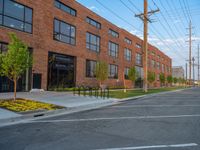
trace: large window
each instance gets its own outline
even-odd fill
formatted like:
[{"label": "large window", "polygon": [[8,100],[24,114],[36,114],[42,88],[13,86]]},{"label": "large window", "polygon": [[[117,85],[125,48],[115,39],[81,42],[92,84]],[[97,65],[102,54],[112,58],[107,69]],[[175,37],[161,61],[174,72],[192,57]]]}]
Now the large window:
[{"label": "large window", "polygon": [[110,28],[108,33],[114,37],[117,38],[119,37],[119,33],[111,29]]},{"label": "large window", "polygon": [[151,60],[151,64],[152,68],[155,68],[156,64],[154,60]]},{"label": "large window", "polygon": [[99,29],[101,29],[101,24],[98,22],[88,17],[86,17],[86,22],[95,27]]},{"label": "large window", "polygon": [[68,44],[75,45],[76,30],[74,26],[71,25],[62,21],[55,19],[54,20],[54,39]]},{"label": "large window", "polygon": [[136,53],[136,65],[142,65],[142,55],[138,53]]},{"label": "large window", "polygon": [[90,60],[86,60],[86,77],[95,77],[95,71],[97,62],[95,61]]},{"label": "large window", "polygon": [[55,0],[54,5],[58,8],[64,11],[73,16],[76,16],[76,10],[62,3],[58,0]]},{"label": "large window", "polygon": [[138,66],[135,66],[136,71],[138,79],[139,78],[143,78],[144,74],[143,72],[143,68]]},{"label": "large window", "polygon": [[140,44],[136,43],[136,48],[137,48],[141,49],[142,47]]},{"label": "large window", "polygon": [[88,32],[86,34],[86,48],[96,52],[99,52],[100,50],[100,37],[96,35],[92,34]]},{"label": "large window", "polygon": [[157,69],[160,70],[160,64],[161,63],[157,62]]},{"label": "large window", "polygon": [[16,29],[22,31],[30,33],[32,33],[32,9],[18,3],[10,0],[0,0],[0,25]]},{"label": "large window", "polygon": [[131,50],[130,50],[126,48],[125,48],[124,52],[124,56],[127,61],[131,61]]},{"label": "large window", "polygon": [[165,70],[165,66],[166,65],[162,64],[162,72],[166,71]]},{"label": "large window", "polygon": [[118,77],[118,66],[117,65],[109,64],[108,70],[109,68],[108,73],[109,71],[109,78],[112,78],[117,79]]},{"label": "large window", "polygon": [[124,69],[124,77],[125,79],[129,79],[128,75],[130,68],[125,67],[127,68]]},{"label": "large window", "polygon": [[110,41],[109,42],[109,55],[116,58],[118,57],[118,50],[119,52],[118,48],[119,50],[119,45]]},{"label": "large window", "polygon": [[76,58],[72,56],[66,55],[50,52],[48,54],[48,90],[52,90],[56,88],[61,88],[74,87],[75,83],[75,60]]},{"label": "large window", "polygon": [[132,41],[126,37],[124,40],[126,43],[130,45],[131,43],[132,45]]}]

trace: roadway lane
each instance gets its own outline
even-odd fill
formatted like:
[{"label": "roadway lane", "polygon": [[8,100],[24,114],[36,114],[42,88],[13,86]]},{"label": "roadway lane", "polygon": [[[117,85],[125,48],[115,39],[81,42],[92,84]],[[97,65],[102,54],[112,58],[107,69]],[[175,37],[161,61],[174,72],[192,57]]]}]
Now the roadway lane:
[{"label": "roadway lane", "polygon": [[85,150],[108,149],[108,150],[131,149],[147,149],[152,150],[156,149],[165,150],[200,150],[200,89],[196,88],[178,92],[145,98],[133,101],[128,101],[124,102],[119,105],[112,106],[99,109],[72,114],[31,121],[27,123],[9,126],[0,128],[0,149],[5,150],[20,150],[24,149],[29,150]]}]

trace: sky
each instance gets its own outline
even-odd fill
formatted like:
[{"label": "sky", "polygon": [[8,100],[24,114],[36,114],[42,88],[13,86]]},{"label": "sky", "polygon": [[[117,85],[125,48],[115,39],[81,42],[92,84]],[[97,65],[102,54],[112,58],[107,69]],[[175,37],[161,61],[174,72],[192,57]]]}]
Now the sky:
[{"label": "sky", "polygon": [[[148,11],[159,9],[160,11],[150,16],[151,22],[150,24],[149,22],[148,42],[157,47],[167,55],[172,58],[172,66],[183,66],[185,70],[185,65],[189,58],[189,43],[187,42],[189,38],[188,33],[189,35],[189,25],[190,19],[192,24],[192,55],[195,59],[196,65],[198,61],[197,48],[200,43],[200,0],[148,0]],[[101,16],[118,26],[125,29],[133,34],[143,38],[143,22],[139,18],[135,17],[135,14],[139,14],[143,12],[143,0],[76,0],[80,3],[96,13]],[[195,77],[197,80],[197,65],[195,68]]]}]

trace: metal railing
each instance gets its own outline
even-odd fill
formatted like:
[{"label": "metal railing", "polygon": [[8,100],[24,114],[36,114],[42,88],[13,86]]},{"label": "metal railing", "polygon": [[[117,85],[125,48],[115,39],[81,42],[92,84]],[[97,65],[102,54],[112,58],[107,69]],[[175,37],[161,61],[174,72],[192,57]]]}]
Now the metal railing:
[{"label": "metal railing", "polygon": [[110,96],[110,92],[109,87],[104,88],[104,89],[99,87],[95,87],[83,86],[78,86],[73,89],[73,94],[75,95],[82,96],[80,95],[94,97],[99,98],[103,98],[103,99],[111,97]]}]

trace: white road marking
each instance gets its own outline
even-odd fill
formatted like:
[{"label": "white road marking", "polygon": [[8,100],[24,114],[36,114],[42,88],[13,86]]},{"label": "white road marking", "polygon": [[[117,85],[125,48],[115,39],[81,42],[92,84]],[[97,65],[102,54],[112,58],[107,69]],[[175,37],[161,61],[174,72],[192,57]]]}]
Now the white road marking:
[{"label": "white road marking", "polygon": [[177,118],[192,117],[200,117],[200,114],[195,114],[197,115],[184,115],[168,116],[141,116],[125,117],[118,117],[102,118],[96,118],[80,119],[69,119],[53,120],[34,120],[29,122],[37,122],[37,123],[39,122],[44,123],[59,122],[78,122],[91,121],[106,120],[119,120],[134,119],[151,119],[166,118]]},{"label": "white road marking", "polygon": [[185,147],[189,147],[198,146],[198,144],[194,143],[189,143],[185,144],[181,144],[167,145],[160,145],[146,146],[131,147],[114,148],[110,148],[102,149],[96,149],[99,150],[132,150],[145,149],[160,148],[172,148]]},{"label": "white road marking", "polygon": [[127,105],[123,106],[113,106],[109,108],[125,108],[138,107],[200,107],[200,105],[134,105],[130,106],[132,105],[126,106]]}]

